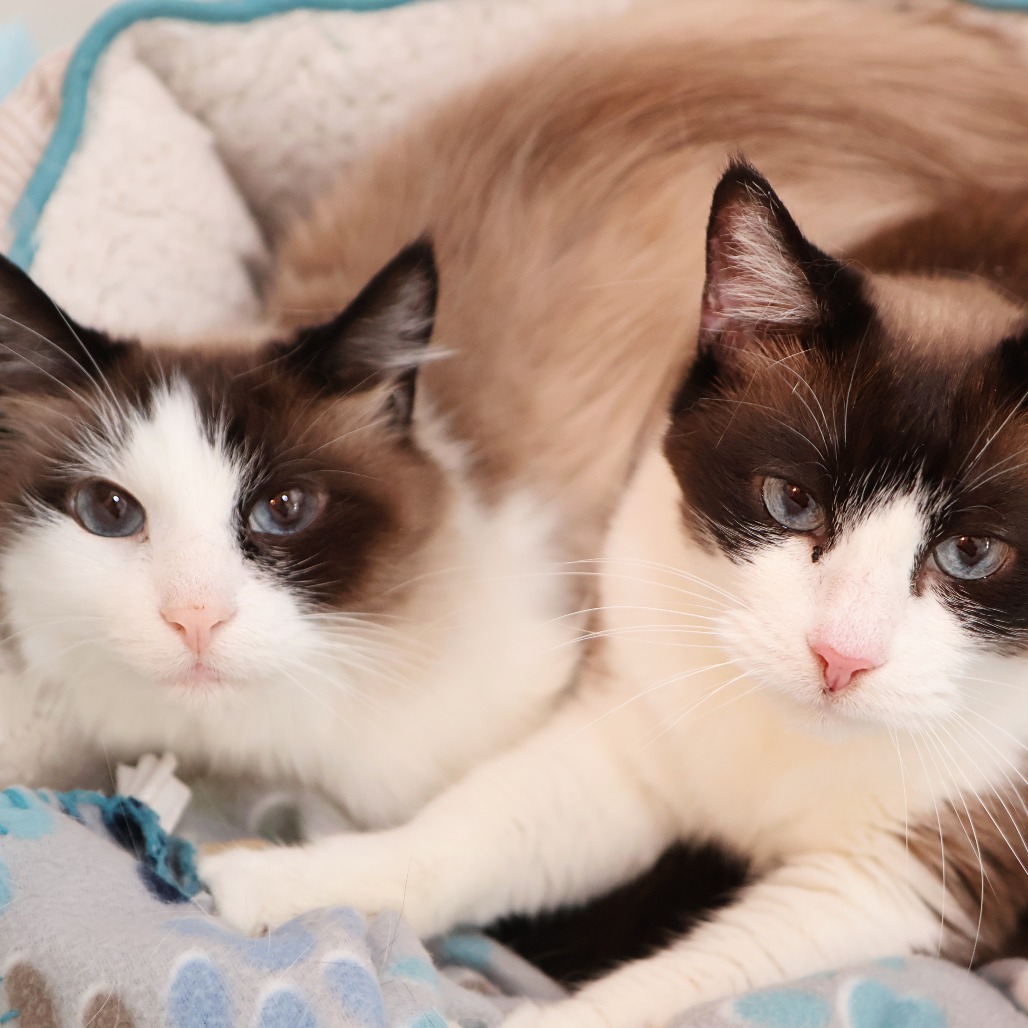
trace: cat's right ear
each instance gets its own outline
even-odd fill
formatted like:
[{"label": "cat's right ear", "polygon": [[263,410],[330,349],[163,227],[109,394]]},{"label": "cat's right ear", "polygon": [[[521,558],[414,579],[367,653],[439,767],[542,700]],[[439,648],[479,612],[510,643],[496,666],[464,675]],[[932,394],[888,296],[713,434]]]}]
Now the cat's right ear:
[{"label": "cat's right ear", "polygon": [[768,337],[793,337],[805,348],[818,347],[829,350],[847,345],[846,322],[867,311],[859,273],[824,252],[807,240],[767,179],[741,158],[734,160],[721,178],[713,196],[706,241],[706,274],[701,313],[701,344],[747,349],[757,347]]},{"label": "cat's right ear", "polygon": [[768,181],[750,164],[739,158],[733,161],[715,188],[708,225],[706,247],[706,276],[702,301],[697,359],[675,402],[675,410],[688,405],[712,385],[733,379],[759,363],[779,357],[783,340],[789,349],[818,350],[827,354],[842,352],[870,317],[859,273],[824,253],[806,239]]},{"label": "cat's right ear", "polygon": [[327,324],[301,331],[298,341],[286,352],[286,358],[298,372],[315,381],[319,387],[345,394],[378,388],[386,391],[389,417],[398,427],[406,427],[411,417],[417,371],[426,358],[426,350],[434,325],[438,291],[438,280],[433,246],[424,238],[404,249],[366,285],[357,297],[341,314]]},{"label": "cat's right ear", "polygon": [[102,374],[102,367],[119,346],[98,333],[75,324],[21,269],[0,255],[0,393],[15,391],[53,392],[68,386],[79,385]]}]

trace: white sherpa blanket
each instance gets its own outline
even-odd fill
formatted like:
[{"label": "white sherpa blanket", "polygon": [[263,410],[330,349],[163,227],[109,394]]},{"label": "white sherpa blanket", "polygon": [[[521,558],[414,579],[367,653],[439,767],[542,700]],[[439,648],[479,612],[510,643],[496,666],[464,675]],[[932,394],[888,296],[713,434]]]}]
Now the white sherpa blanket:
[{"label": "white sherpa blanket", "polygon": [[[270,240],[359,153],[405,118],[577,19],[602,16],[646,0],[126,0],[101,19],[71,53],[50,55],[0,107],[0,246],[77,318],[117,334],[186,337],[253,322],[260,312],[260,285]],[[1028,0],[981,0],[991,6],[1024,8]],[[916,0],[925,5],[954,7],[954,0]],[[976,12],[978,18],[1003,18],[995,12]]]},{"label": "white sherpa blanket", "polygon": [[534,40],[573,19],[625,8],[629,0],[129,0],[100,20],[71,54],[49,57],[0,108],[0,246],[78,319],[119,334],[188,336],[254,320],[260,310],[259,283],[270,239],[359,152],[422,106],[516,55]]}]

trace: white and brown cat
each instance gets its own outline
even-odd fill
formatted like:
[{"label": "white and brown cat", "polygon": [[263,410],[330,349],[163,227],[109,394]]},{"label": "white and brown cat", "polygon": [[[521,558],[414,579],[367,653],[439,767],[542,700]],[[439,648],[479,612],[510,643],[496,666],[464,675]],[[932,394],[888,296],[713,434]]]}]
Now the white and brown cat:
[{"label": "white and brown cat", "polygon": [[[231,853],[206,863],[221,909],[247,926],[274,924],[304,907],[347,901],[367,910],[400,907],[422,934],[587,899],[636,874],[676,839],[712,840],[749,859],[754,879],[733,902],[663,950],[602,977],[555,1007],[517,1011],[514,1023],[625,1028],[662,1025],[683,1007],[734,992],[885,955],[941,951],[965,962],[996,953],[1017,923],[1028,876],[1025,744],[1028,739],[1028,521],[1028,305],[980,277],[947,273],[936,238],[920,223],[918,271],[876,275],[835,259],[808,242],[766,180],[750,166],[736,163],[718,185],[710,217],[699,351],[672,404],[666,441],[642,463],[613,531],[603,575],[604,645],[574,695],[539,733],[471,774],[399,828],[263,853]],[[1001,248],[981,236],[984,261]]]},{"label": "white and brown cat", "polygon": [[[363,825],[390,824],[411,814],[453,777],[534,726],[574,671],[576,620],[561,617],[584,606],[577,580],[551,572],[603,525],[603,500],[581,515],[512,478],[485,497],[465,452],[415,385],[431,331],[437,285],[430,245],[417,243],[399,254],[336,319],[286,342],[212,350],[122,343],[71,322],[16,267],[0,261],[0,493],[6,514],[0,550],[5,672],[0,678],[6,762],[21,747],[23,765],[41,757],[38,775],[49,781],[86,740],[114,755],[167,747],[192,763],[322,786]],[[46,739],[26,731],[46,703]],[[609,507],[620,489],[612,466]]]}]

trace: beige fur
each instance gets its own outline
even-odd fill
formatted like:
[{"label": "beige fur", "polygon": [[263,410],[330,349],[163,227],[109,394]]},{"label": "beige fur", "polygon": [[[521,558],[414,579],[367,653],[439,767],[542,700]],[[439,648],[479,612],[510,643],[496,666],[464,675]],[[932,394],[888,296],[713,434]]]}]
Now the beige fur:
[{"label": "beige fur", "polygon": [[435,239],[441,270],[441,302],[435,343],[460,355],[425,369],[424,384],[450,418],[457,437],[472,444],[476,474],[487,496],[519,479],[581,511],[607,510],[635,450],[639,424],[658,422],[670,384],[695,339],[703,265],[703,230],[712,188],[730,152],[742,148],[776,184],[805,231],[835,248],[946,193],[956,183],[977,179],[999,189],[1022,183],[1028,119],[1028,74],[1006,40],[957,28],[940,18],[832,3],[748,0],[741,3],[657,3],[569,39],[451,104],[351,170],[285,244],[271,308],[289,326],[314,323],[337,311],[395,250],[427,230]]}]

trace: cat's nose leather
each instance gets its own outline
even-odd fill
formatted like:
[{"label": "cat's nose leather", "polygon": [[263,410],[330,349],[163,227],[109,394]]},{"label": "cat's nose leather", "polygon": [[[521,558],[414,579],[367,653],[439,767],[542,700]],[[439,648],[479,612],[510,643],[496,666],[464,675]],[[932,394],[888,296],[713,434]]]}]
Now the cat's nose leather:
[{"label": "cat's nose leather", "polygon": [[826,691],[834,694],[847,688],[859,672],[873,669],[881,665],[881,660],[869,655],[847,655],[824,643],[811,642],[811,649],[821,668]]},{"label": "cat's nose leather", "polygon": [[234,612],[226,607],[212,605],[198,605],[194,606],[166,607],[161,612],[163,617],[181,636],[187,648],[199,657],[209,648],[215,630],[231,618]]}]

